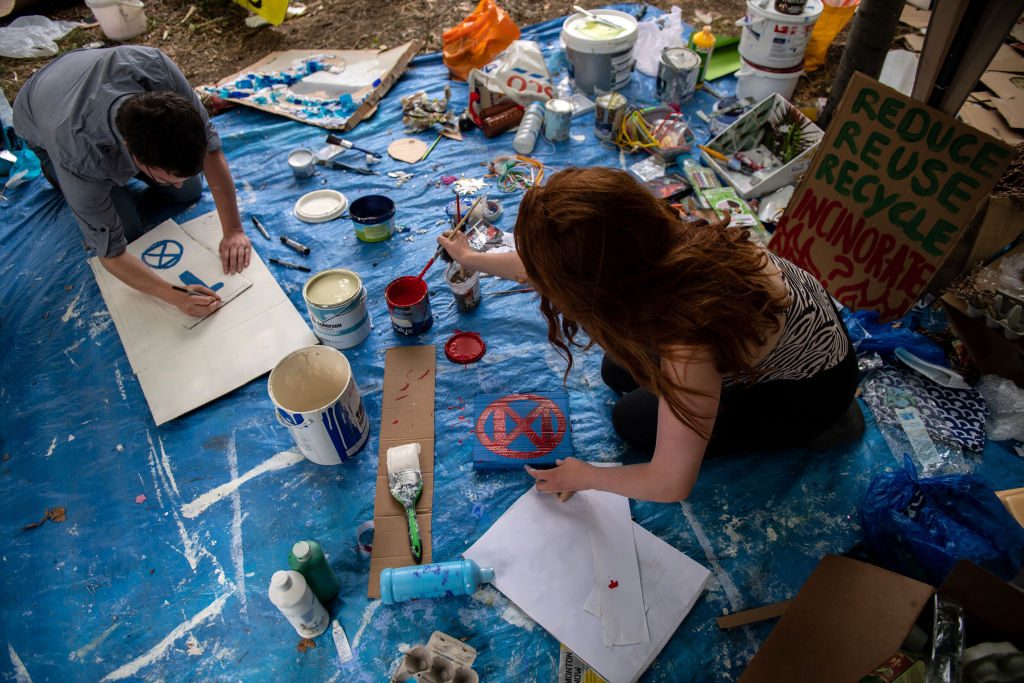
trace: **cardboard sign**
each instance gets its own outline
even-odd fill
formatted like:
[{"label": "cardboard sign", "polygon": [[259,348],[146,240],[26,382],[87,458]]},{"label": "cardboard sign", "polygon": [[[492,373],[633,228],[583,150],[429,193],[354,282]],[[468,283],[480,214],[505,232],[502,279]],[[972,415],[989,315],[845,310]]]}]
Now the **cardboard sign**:
[{"label": "cardboard sign", "polygon": [[385,359],[378,466],[374,511],[374,541],[371,555],[368,594],[370,598],[380,598],[380,573],[384,568],[408,566],[415,563],[411,553],[405,510],[391,495],[388,482],[387,453],[389,448],[417,442],[421,445],[420,468],[423,479],[423,489],[416,505],[423,550],[421,565],[432,562],[431,526],[434,479],[434,410],[436,367],[436,350],[434,346],[408,346],[387,349]]},{"label": "cardboard sign", "polygon": [[877,310],[884,321],[904,314],[924,290],[961,235],[980,200],[987,195],[1013,156],[1011,147],[858,73],[852,78],[819,150],[793,197],[771,243],[772,250],[813,274],[839,302],[852,308]]}]

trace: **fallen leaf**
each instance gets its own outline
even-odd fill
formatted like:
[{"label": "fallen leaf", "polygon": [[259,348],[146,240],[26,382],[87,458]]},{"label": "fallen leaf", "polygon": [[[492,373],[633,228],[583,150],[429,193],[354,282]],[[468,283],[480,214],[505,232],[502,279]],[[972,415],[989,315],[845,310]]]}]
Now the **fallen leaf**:
[{"label": "fallen leaf", "polygon": [[715,19],[718,15],[714,12],[697,9],[694,13],[695,23],[700,26],[712,24]]},{"label": "fallen leaf", "polygon": [[57,523],[65,522],[66,517],[66,512],[64,507],[54,507],[47,510],[47,519]]},{"label": "fallen leaf", "polygon": [[296,648],[300,653],[303,653],[310,649],[316,648],[316,644],[314,640],[307,638],[301,640],[298,644]]}]

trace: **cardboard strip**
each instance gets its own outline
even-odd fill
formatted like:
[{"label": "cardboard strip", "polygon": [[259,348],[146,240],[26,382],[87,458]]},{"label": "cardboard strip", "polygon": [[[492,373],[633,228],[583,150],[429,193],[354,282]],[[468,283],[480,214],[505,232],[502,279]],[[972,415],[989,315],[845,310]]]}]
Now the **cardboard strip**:
[{"label": "cardboard strip", "polygon": [[717,618],[717,623],[720,629],[731,629],[782,616],[791,600],[785,600],[737,612]]},{"label": "cardboard strip", "polygon": [[422,565],[430,563],[432,555],[431,532],[432,504],[434,477],[434,412],[436,365],[436,350],[434,346],[409,346],[388,349],[386,353],[381,416],[379,455],[374,512],[374,539],[371,557],[368,597],[380,598],[380,573],[384,568],[415,565],[410,549],[407,523],[403,508],[390,493],[387,474],[387,452],[389,448],[415,442],[421,444],[420,465],[424,486],[416,507],[423,547]]}]

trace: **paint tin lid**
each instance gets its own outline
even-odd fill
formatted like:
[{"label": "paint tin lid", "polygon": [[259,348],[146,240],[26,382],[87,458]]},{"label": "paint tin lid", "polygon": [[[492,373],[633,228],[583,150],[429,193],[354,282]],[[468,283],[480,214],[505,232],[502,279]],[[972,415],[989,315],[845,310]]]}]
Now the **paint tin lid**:
[{"label": "paint tin lid", "polygon": [[484,354],[486,350],[486,344],[478,333],[457,331],[445,344],[445,354],[453,363],[462,364],[468,364],[478,361]]},{"label": "paint tin lid", "polygon": [[304,222],[313,223],[319,223],[332,220],[340,216],[348,206],[348,200],[343,194],[335,190],[327,189],[321,189],[309,193],[301,197],[296,203],[293,211],[295,216]]}]

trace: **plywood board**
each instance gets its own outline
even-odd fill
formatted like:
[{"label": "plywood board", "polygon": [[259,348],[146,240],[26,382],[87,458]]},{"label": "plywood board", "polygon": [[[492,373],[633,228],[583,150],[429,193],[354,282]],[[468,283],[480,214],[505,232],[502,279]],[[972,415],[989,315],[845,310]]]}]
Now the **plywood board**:
[{"label": "plywood board", "polygon": [[[250,265],[243,273],[252,285],[231,304],[190,330],[164,315],[154,317],[144,312],[155,303],[148,296],[132,290],[115,278],[94,258],[90,263],[133,370],[137,376],[156,424],[162,424],[225,394],[270,370],[284,356],[296,349],[319,343],[304,319],[282,290],[254,249]],[[209,213],[179,227],[186,235],[208,249],[215,250],[222,235],[216,213]],[[118,295],[119,288],[129,289],[126,297]]]},{"label": "plywood board", "polygon": [[407,566],[415,563],[411,554],[406,516],[403,508],[390,493],[386,455],[389,448],[417,442],[421,445],[420,468],[425,483],[416,507],[423,550],[421,564],[430,564],[432,556],[431,529],[434,462],[434,409],[436,370],[436,350],[434,346],[409,346],[387,349],[385,357],[380,436],[374,510],[374,541],[371,556],[368,595],[372,598],[380,598],[380,572],[385,568]]},{"label": "plywood board", "polygon": [[954,247],[975,210],[1012,158],[1012,149],[1004,143],[857,72],[851,80],[831,124],[771,241],[772,250],[813,274],[836,299],[855,310],[877,310],[884,321],[901,317],[925,290]]}]

